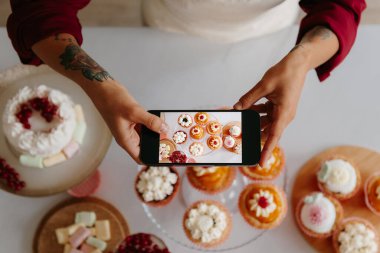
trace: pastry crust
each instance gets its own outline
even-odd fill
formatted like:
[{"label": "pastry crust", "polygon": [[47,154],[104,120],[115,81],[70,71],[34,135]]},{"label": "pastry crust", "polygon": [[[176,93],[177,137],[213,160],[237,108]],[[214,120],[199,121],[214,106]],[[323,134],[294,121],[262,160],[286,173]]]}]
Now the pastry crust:
[{"label": "pastry crust", "polygon": [[[211,121],[207,124],[206,129],[206,131],[211,135],[216,135],[221,133],[222,131],[222,126],[219,122],[215,121]],[[215,125],[218,125],[218,129],[216,130],[213,129],[214,124]]]},{"label": "pastry crust", "polygon": [[[210,200],[202,200],[194,203],[189,207],[187,209],[183,217],[183,221],[182,223],[183,229],[188,239],[194,244],[204,248],[210,248],[215,247],[221,244],[229,237],[232,227],[232,218],[231,214],[224,205],[216,201]],[[227,226],[222,235],[219,239],[212,242],[207,243],[203,243],[197,240],[193,239],[191,233],[186,227],[185,222],[189,215],[190,210],[197,207],[196,206],[201,203],[205,203],[209,205],[214,205],[216,206],[226,214],[227,220]]]},{"label": "pastry crust", "polygon": [[[179,130],[175,132],[174,133],[172,138],[174,143],[179,144],[183,144],[187,141],[188,137],[188,134],[185,132],[181,130]],[[185,139],[181,142],[177,142],[174,140],[174,136],[178,133],[183,133],[185,135]]]},{"label": "pastry crust", "polygon": [[[204,131],[203,127],[202,127],[198,125],[194,125],[196,126],[191,127],[190,132],[189,130],[191,138],[198,140],[202,139],[204,136]],[[197,129],[198,131],[198,133],[194,134],[194,129]]]},{"label": "pastry crust", "polygon": [[[210,136],[207,140],[207,144],[210,149],[213,150],[217,150],[221,148],[223,144],[222,141],[223,141],[221,137],[219,136]],[[217,140],[219,141],[219,145],[215,147],[212,145],[212,141],[215,141],[213,140]]]},{"label": "pastry crust", "polygon": [[[192,119],[191,115],[187,114],[181,114],[178,118],[177,122],[181,127],[188,128],[192,126],[193,122],[193,117]],[[189,125],[187,126],[181,121],[181,117],[186,117],[189,119],[188,123],[189,121]]]},{"label": "pastry crust", "polygon": [[[367,207],[376,215],[380,216],[380,199],[377,199],[377,195],[376,190],[380,185],[380,173],[376,173],[372,175],[366,180],[364,188],[365,200]],[[375,207],[374,203],[375,201],[376,205]]]},{"label": "pastry crust", "polygon": [[[197,124],[202,126],[206,125],[209,121],[210,117],[208,113],[204,112],[199,112],[195,114],[194,119],[196,123]],[[199,116],[203,115],[205,115],[203,116],[207,118],[203,121],[202,122],[199,118]]]},{"label": "pastry crust", "polygon": [[[248,224],[256,228],[261,229],[272,229],[280,225],[286,215],[288,207],[287,204],[286,196],[283,190],[272,184],[268,183],[253,183],[246,186],[245,188],[241,193],[239,197],[239,209],[241,214]],[[276,192],[280,200],[282,205],[279,216],[273,221],[269,223],[264,223],[258,220],[258,219],[251,215],[246,204],[246,200],[251,191],[255,189],[259,189],[261,188],[269,188],[275,192]]]}]

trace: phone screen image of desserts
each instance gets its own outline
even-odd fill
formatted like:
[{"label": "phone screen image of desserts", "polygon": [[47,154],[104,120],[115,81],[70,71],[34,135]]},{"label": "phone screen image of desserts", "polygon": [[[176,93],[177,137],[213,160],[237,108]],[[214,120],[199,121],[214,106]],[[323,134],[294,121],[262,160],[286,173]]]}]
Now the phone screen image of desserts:
[{"label": "phone screen image of desserts", "polygon": [[232,112],[226,111],[224,112],[161,112],[160,116],[166,122],[169,127],[169,131],[164,134],[160,134],[159,155],[159,163],[216,163],[242,163],[242,137],[241,112]]}]

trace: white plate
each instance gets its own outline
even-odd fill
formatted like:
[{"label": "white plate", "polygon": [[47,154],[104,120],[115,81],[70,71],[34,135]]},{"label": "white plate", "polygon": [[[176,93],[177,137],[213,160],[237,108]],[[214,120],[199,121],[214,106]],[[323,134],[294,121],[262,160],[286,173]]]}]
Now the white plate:
[{"label": "white plate", "polygon": [[[69,160],[57,165],[43,169],[26,167],[20,164],[18,158],[10,149],[3,132],[2,124],[0,124],[0,157],[4,158],[11,166],[15,168],[20,175],[21,179],[26,182],[26,188],[14,194],[29,196],[44,196],[59,193],[79,184],[94,172],[102,160],[106,153],[112,140],[112,136],[108,128],[90,99],[77,84],[55,72],[47,66],[36,67],[32,66],[18,65],[0,74],[0,111],[1,119],[7,101],[16,94],[19,89],[25,86],[33,87],[42,84],[58,89],[67,94],[73,99],[74,103],[81,104],[84,112],[87,125],[87,130],[84,141],[79,152]],[[7,188],[0,184],[1,189],[7,190]]]}]

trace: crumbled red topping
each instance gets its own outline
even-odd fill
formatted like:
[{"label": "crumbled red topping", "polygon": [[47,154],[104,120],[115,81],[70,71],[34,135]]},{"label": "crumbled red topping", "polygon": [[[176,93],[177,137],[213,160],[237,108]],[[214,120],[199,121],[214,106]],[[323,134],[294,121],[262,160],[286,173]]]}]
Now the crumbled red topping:
[{"label": "crumbled red topping", "polygon": [[158,245],[154,242],[153,243],[152,237],[153,235],[143,233],[139,233],[126,237],[125,239],[119,246],[118,251],[117,249],[116,253],[170,253],[170,252],[167,247],[164,246],[163,248]]},{"label": "crumbled red topping", "polygon": [[269,203],[266,197],[261,196],[258,201],[258,205],[262,208],[266,208],[269,204]]},{"label": "crumbled red topping", "polygon": [[174,151],[169,158],[169,160],[173,163],[186,163],[187,158],[186,154],[181,151]]},{"label": "crumbled red topping", "polygon": [[25,182],[21,180],[20,179],[19,173],[7,163],[4,159],[0,158],[0,177],[9,188],[14,191],[19,191],[25,187]]}]

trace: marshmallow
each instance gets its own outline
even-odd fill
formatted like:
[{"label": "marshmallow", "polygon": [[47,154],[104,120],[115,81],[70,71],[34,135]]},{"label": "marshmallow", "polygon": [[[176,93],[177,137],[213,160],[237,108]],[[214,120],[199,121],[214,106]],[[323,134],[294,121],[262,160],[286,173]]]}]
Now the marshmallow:
[{"label": "marshmallow", "polygon": [[70,236],[69,240],[72,247],[75,248],[79,247],[90,235],[91,233],[89,229],[82,227],[81,227],[76,230],[76,232],[71,236]]},{"label": "marshmallow", "polygon": [[83,110],[81,105],[78,104],[74,106],[74,109],[76,114],[76,118],[77,122],[85,122]]},{"label": "marshmallow", "polygon": [[78,143],[82,145],[86,130],[87,127],[85,122],[78,122],[75,129],[73,135],[73,139]]},{"label": "marshmallow", "polygon": [[56,237],[59,244],[66,244],[69,240],[69,236],[67,228],[59,228],[55,230]]},{"label": "marshmallow", "polygon": [[102,251],[104,251],[106,249],[107,245],[107,243],[102,240],[98,239],[94,237],[88,237],[86,241],[86,243]]},{"label": "marshmallow", "polygon": [[70,235],[74,234],[79,227],[85,227],[85,224],[83,223],[76,223],[78,224],[69,225],[71,226],[67,227],[68,233]]},{"label": "marshmallow", "polygon": [[65,244],[63,253],[70,253],[72,249],[71,245],[69,244]]},{"label": "marshmallow", "polygon": [[84,253],[91,253],[95,251],[97,249],[92,246],[85,243],[80,247],[80,250]]},{"label": "marshmallow", "polygon": [[101,220],[95,222],[96,233],[96,237],[102,240],[106,241],[111,239],[111,237],[110,224],[108,220]]},{"label": "marshmallow", "polygon": [[95,224],[96,218],[96,214],[93,212],[77,212],[75,216],[75,224],[82,223],[86,225],[84,226],[91,227]]},{"label": "marshmallow", "polygon": [[67,158],[68,159],[74,156],[77,151],[78,151],[80,147],[78,143],[74,141],[71,141],[63,150],[63,152]]},{"label": "marshmallow", "polygon": [[70,249],[72,250],[68,252],[70,253],[84,253],[80,250],[74,249]]},{"label": "marshmallow", "polygon": [[91,234],[91,236],[96,236],[97,233],[96,228],[90,228]]},{"label": "marshmallow", "polygon": [[20,163],[25,166],[32,167],[43,168],[43,158],[39,156],[33,156],[25,155],[21,155],[19,158]]},{"label": "marshmallow", "polygon": [[45,167],[49,167],[57,164],[62,162],[66,160],[66,159],[65,155],[61,152],[57,154],[46,158],[43,161],[44,168]]}]

